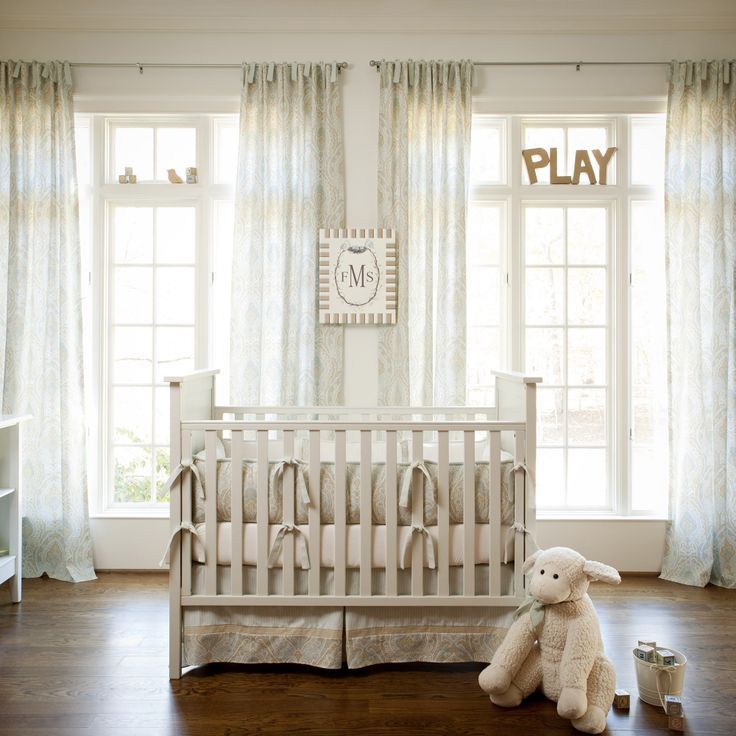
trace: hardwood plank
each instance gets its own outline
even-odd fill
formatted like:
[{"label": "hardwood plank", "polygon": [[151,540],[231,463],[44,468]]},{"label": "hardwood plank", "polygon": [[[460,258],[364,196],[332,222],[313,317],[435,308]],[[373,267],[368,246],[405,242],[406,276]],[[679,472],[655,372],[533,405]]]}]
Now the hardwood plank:
[{"label": "hardwood plank", "polygon": [[[99,580],[75,585],[47,579],[26,579],[23,604],[11,605],[8,583],[0,587],[0,736],[168,736],[175,733],[196,736],[295,733],[328,736],[343,734],[456,734],[460,736],[529,734],[533,736],[573,734],[570,724],[557,716],[554,704],[537,694],[512,711],[494,707],[476,683],[483,664],[418,664],[377,666],[353,671],[330,671],[290,665],[210,665],[188,671],[179,681],[169,681],[167,668],[168,578],[160,573],[99,573]],[[610,711],[607,733],[631,736],[669,733],[663,712],[638,701],[632,650],[637,638],[650,637],[685,652],[689,659],[684,694],[687,733],[715,736],[736,733],[736,718],[732,706],[736,693],[736,660],[727,654],[736,634],[736,591],[709,586],[704,589],[689,588],[648,577],[625,577],[620,587],[595,584],[590,589],[600,617],[606,650],[616,666],[619,686],[632,692],[631,712]]]}]

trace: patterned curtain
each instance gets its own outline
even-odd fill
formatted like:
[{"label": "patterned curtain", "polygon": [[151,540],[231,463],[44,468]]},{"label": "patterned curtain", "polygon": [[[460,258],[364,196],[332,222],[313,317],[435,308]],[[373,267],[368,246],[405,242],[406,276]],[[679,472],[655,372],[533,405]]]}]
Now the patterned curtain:
[{"label": "patterned curtain", "polygon": [[667,298],[668,302],[668,366],[670,417],[672,519],[667,537],[662,577],[676,582],[702,586],[709,582],[726,587],[736,588],[736,62],[689,62],[672,64],[668,104],[665,193]]},{"label": "patterned curtain", "polygon": [[318,229],[344,227],[344,163],[340,81],[336,63],[274,64],[245,64],[240,114],[240,140],[235,202],[235,229],[232,271],[231,363],[231,402],[246,405],[340,405],[343,401],[343,329],[337,326],[321,327],[318,322],[317,294],[318,272]]},{"label": "patterned curtain", "polygon": [[44,573],[58,579],[76,581],[95,579],[88,517],[83,372],[80,252],[71,75],[68,63],[7,62],[0,62],[0,330],[0,393],[3,413],[30,413],[34,418],[24,427],[23,575],[34,578]]},{"label": "patterned curtain", "polygon": [[379,403],[385,405],[464,405],[466,400],[466,306],[465,232],[469,170],[473,66],[470,62],[393,62],[380,63],[378,203],[381,225],[396,229],[399,258],[399,280],[398,325],[380,328],[379,349]]}]

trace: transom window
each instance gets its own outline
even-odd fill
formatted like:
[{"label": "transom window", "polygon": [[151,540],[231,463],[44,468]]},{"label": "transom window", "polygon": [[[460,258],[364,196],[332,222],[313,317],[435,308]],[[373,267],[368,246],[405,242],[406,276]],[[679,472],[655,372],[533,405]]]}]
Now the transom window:
[{"label": "transom window", "polygon": [[[468,227],[468,402],[481,403],[492,400],[491,368],[499,366],[541,375],[543,381],[538,390],[537,502],[542,514],[662,514],[666,509],[667,465],[666,410],[663,213],[664,116],[527,117],[475,115],[471,148],[472,191]],[[607,185],[592,187],[585,175],[578,184],[550,184],[552,168],[559,177],[572,174],[577,150],[605,152],[610,146],[618,149],[607,169]],[[550,165],[537,170],[538,184],[530,184],[521,153],[522,148],[558,149]]]}]

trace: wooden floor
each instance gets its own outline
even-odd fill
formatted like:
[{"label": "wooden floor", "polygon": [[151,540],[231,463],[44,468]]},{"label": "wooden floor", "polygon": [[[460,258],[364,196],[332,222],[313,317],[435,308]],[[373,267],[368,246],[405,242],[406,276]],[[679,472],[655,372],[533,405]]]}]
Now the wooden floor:
[{"label": "wooden floor", "polygon": [[[12,606],[7,585],[0,586],[0,736],[106,736],[150,736],[272,734],[429,734],[557,735],[575,733],[569,723],[557,717],[554,704],[537,695],[513,711],[494,707],[476,684],[481,665],[440,665],[380,666],[364,670],[329,672],[300,667],[211,666],[189,672],[181,680],[170,682],[167,675],[167,593],[165,575],[106,573],[95,582],[73,585],[44,579],[24,581],[24,602]],[[628,735],[670,733],[662,711],[637,701],[631,649],[638,637],[653,637],[688,654],[685,696],[687,733],[726,736],[736,734],[736,592],[717,588],[693,589],[650,578],[629,578],[617,589],[601,585],[591,589],[602,623],[606,649],[617,667],[618,685],[632,692],[632,711],[609,713],[608,732]]]}]

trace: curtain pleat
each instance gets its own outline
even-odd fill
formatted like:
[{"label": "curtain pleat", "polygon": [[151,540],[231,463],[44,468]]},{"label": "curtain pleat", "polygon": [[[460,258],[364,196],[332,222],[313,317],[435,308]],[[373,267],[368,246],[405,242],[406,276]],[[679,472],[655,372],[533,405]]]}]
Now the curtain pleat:
[{"label": "curtain pleat", "polygon": [[670,476],[672,517],[667,535],[662,577],[680,583],[703,586],[710,582],[725,587],[736,587],[736,91],[734,61],[673,63],[670,72],[666,143],[665,209],[668,330],[668,380],[670,411]]},{"label": "curtain pleat", "polygon": [[380,63],[380,86],[378,193],[379,217],[382,225],[396,229],[399,258],[398,325],[379,328],[379,403],[383,405],[463,405],[466,400],[466,294],[465,237],[469,168],[473,66],[471,62],[396,61]]},{"label": "curtain pleat", "polygon": [[344,227],[344,157],[340,82],[335,63],[279,64],[269,63],[244,65],[240,115],[240,137],[235,202],[235,223],[232,271],[231,352],[231,402],[246,405],[338,405],[343,403],[343,327],[318,324],[318,229]]},{"label": "curtain pleat", "polygon": [[70,64],[61,62],[33,63],[0,61],[0,331],[0,393],[3,413],[28,413],[34,416],[24,429],[23,575],[34,578],[46,572],[52,578],[76,581],[94,579],[87,499],[81,293],[81,264]]}]

